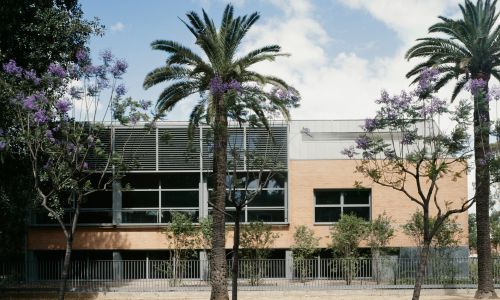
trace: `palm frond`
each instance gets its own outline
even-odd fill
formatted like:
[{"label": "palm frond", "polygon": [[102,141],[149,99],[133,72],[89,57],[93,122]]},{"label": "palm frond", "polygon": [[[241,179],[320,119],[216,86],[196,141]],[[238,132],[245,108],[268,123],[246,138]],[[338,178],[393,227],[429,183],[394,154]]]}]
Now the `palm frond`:
[{"label": "palm frond", "polygon": [[155,69],[146,75],[143,85],[144,88],[147,89],[159,83],[171,80],[175,80],[184,78],[188,78],[191,71],[183,67],[175,66],[167,66],[160,67]]},{"label": "palm frond", "polygon": [[452,93],[451,102],[453,102],[461,91],[462,91],[465,85],[469,80],[470,79],[466,76],[462,76],[456,83]]}]

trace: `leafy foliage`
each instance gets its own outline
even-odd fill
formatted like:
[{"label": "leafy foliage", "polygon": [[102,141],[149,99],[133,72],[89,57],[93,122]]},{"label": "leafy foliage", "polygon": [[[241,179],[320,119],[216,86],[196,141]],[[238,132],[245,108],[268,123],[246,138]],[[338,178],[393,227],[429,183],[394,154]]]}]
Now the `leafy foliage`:
[{"label": "leafy foliage", "polygon": [[279,238],[279,233],[272,233],[272,226],[259,221],[257,222],[252,222],[241,227],[240,238],[240,243],[242,250],[243,257],[247,259],[241,266],[241,273],[250,280],[251,286],[259,285],[262,277],[262,260],[268,256],[271,248],[277,238]]},{"label": "leafy foliage", "polygon": [[313,230],[304,225],[300,225],[295,227],[295,231],[293,236],[294,240],[294,244],[292,246],[293,256],[294,260],[301,260],[313,258],[315,253],[318,251],[319,242],[320,238],[315,237]]},{"label": "leafy foliage", "polygon": [[348,214],[343,214],[338,222],[330,228],[331,238],[331,243],[330,247],[343,258],[353,258],[358,256],[358,248],[361,241],[366,238],[369,232],[369,224],[363,219],[354,215]]},{"label": "leafy foliage", "polygon": [[[43,0],[27,1],[5,0],[0,7],[0,65],[14,58],[18,64],[27,70],[33,70],[38,73],[43,73],[51,63],[57,62],[63,65],[75,61],[75,54],[79,49],[84,48],[86,43],[92,35],[102,33],[98,20],[89,21],[85,19],[76,0]],[[0,151],[0,161],[2,172],[0,178],[0,240],[7,241],[0,246],[0,257],[7,259],[20,259],[24,249],[24,240],[27,216],[34,204],[30,166],[29,162],[18,148],[11,148],[12,151]],[[14,108],[11,101],[11,93],[8,87],[8,79],[4,72],[0,72],[0,103],[2,110],[0,117],[0,149],[7,146],[2,131],[16,123]]]},{"label": "leafy foliage", "polygon": [[250,69],[254,65],[263,61],[273,61],[277,58],[286,54],[280,53],[281,48],[277,45],[265,46],[251,51],[241,56],[237,56],[236,50],[251,27],[261,17],[257,12],[247,16],[234,17],[234,11],[233,6],[227,5],[224,11],[220,27],[216,27],[204,10],[202,18],[196,12],[191,12],[186,15],[188,20],[183,22],[196,39],[196,44],[207,57],[207,61],[187,47],[174,41],[164,40],[158,40],[151,43],[151,49],[165,51],[168,56],[165,65],[155,69],[146,76],[143,84],[146,89],[159,84],[168,83],[168,85],[159,96],[157,106],[161,112],[168,112],[179,102],[193,94],[200,94],[201,99],[191,113],[190,121],[191,129],[204,119],[207,124],[212,124],[215,109],[218,104],[214,102],[218,97],[222,97],[224,101],[221,108],[227,113],[228,117],[240,122],[260,123],[267,127],[267,114],[279,113],[286,118],[289,118],[288,108],[297,107],[300,99],[299,93],[282,79],[272,76],[260,74]]},{"label": "leafy foliage", "polygon": [[377,218],[370,223],[370,228],[368,236],[368,245],[372,248],[372,252],[375,248],[378,251],[389,243],[391,238],[394,236],[394,229],[392,225],[393,221],[391,218],[384,213],[377,216]]},{"label": "leafy foliage", "polygon": [[[433,248],[437,250],[455,247],[458,245],[460,236],[463,231],[454,218],[449,218],[443,222],[434,236],[431,244]],[[403,232],[409,237],[413,239],[420,248],[424,245],[423,237],[424,223],[422,211],[416,211],[411,217],[406,224],[402,225]],[[432,228],[437,218],[431,217],[429,221],[431,226]]]},{"label": "leafy foliage", "polygon": [[279,235],[278,233],[273,233],[271,225],[266,224],[261,221],[256,222],[252,222],[241,227],[241,231],[240,235],[241,241],[241,248],[242,248],[244,257],[251,259],[257,259],[255,260],[266,258],[270,251],[270,249]]},{"label": "leafy foliage", "polygon": [[437,68],[442,74],[434,86],[435,92],[453,80],[456,80],[451,97],[452,102],[464,88],[468,88],[474,97],[473,114],[474,138],[475,184],[477,223],[478,232],[477,239],[477,249],[479,264],[479,281],[476,298],[489,297],[496,297],[493,284],[491,268],[485,267],[491,264],[491,248],[489,228],[490,166],[495,168],[493,177],[498,177],[499,164],[498,159],[493,159],[489,143],[491,122],[489,110],[488,86],[491,76],[500,79],[498,54],[500,50],[500,27],[497,23],[498,15],[496,11],[497,0],[477,0],[475,4],[470,0],[465,0],[464,4],[459,5],[461,13],[461,18],[455,19],[439,16],[441,21],[429,27],[429,34],[437,33],[433,36],[419,39],[417,44],[406,52],[406,58],[425,58],[424,62],[418,64],[407,73],[407,77],[415,77],[414,82],[421,81],[421,72],[428,68]]},{"label": "leafy foliage", "polygon": [[292,246],[293,259],[295,270],[297,270],[299,277],[303,280],[311,275],[313,270],[309,261],[308,260],[313,258],[315,253],[318,251],[319,242],[320,238],[315,237],[313,230],[304,225],[299,226],[295,227],[294,238],[294,243]]},{"label": "leafy foliage", "polygon": [[[357,145],[343,150],[342,153],[351,158],[360,158],[355,170],[376,184],[402,193],[422,211],[423,234],[417,237],[423,241],[415,285],[413,298],[418,300],[430,250],[430,245],[440,228],[451,215],[467,211],[476,199],[447,199],[439,193],[440,179],[447,177],[455,180],[466,174],[468,167],[467,161],[471,154],[469,143],[468,129],[472,107],[465,101],[460,101],[454,111],[448,108],[445,101],[441,100],[434,95],[436,88],[440,83],[439,72],[433,69],[424,69],[420,75],[417,88],[410,92],[403,91],[398,95],[391,96],[383,90],[381,97],[375,102],[381,106],[373,119],[367,119],[363,128],[365,132],[355,141]],[[440,130],[434,120],[445,116],[454,122],[448,133]],[[436,210],[435,221],[431,221],[430,209],[431,205]]]},{"label": "leafy foliage", "polygon": [[439,17],[441,21],[429,27],[429,33],[435,33],[439,36],[417,39],[418,43],[407,51],[406,58],[426,58],[427,60],[419,64],[407,73],[407,77],[415,77],[414,83],[421,79],[421,72],[427,68],[438,68],[442,75],[435,87],[437,91],[452,80],[457,79],[452,96],[452,101],[456,98],[459,92],[463,90],[469,80],[478,78],[489,79],[490,74],[499,80],[500,76],[499,70],[500,62],[496,57],[500,47],[497,41],[500,39],[500,26],[495,24],[498,17],[496,10],[496,1],[479,0],[475,6],[471,0],[466,0],[464,5],[459,5],[462,15],[461,19],[456,20],[441,16]]},{"label": "leafy foliage", "polygon": [[191,217],[187,214],[179,212],[171,212],[171,221],[167,227],[164,230],[170,250],[173,254],[170,259],[175,259],[178,261],[192,259],[196,254],[195,250],[198,244],[198,231],[192,221]]},{"label": "leafy foliage", "polygon": [[469,213],[468,216],[468,239],[469,249],[477,249],[477,234],[476,219],[476,215],[473,213]]},{"label": "leafy foliage", "polygon": [[492,245],[495,249],[498,256],[500,249],[499,250],[500,244],[500,211],[493,211],[490,217],[491,231],[491,237]]},{"label": "leafy foliage", "polygon": [[[65,67],[57,63],[51,63],[45,72],[40,74],[32,70],[25,70],[12,59],[3,64],[5,94],[9,95],[13,111],[16,117],[15,122],[1,134],[3,146],[0,150],[0,157],[7,151],[29,161],[31,178],[37,198],[37,205],[41,206],[51,218],[56,220],[63,232],[66,242],[66,250],[59,297],[63,299],[70,264],[72,245],[81,207],[88,195],[105,189],[116,179],[121,177],[127,166],[122,159],[123,154],[102,142],[101,137],[107,131],[102,122],[110,112],[114,113],[112,103],[121,104],[125,93],[117,84],[126,70],[127,64],[121,60],[114,60],[110,52],[105,52],[102,56],[102,66],[92,66],[87,52],[82,49],[76,53],[76,63]],[[111,97],[107,103],[108,107],[100,119],[98,108],[101,101],[101,92],[109,88]],[[129,107],[140,106],[138,102],[127,100]],[[70,83],[75,84],[80,80],[84,83],[79,87],[70,87]],[[105,163],[100,167],[92,164],[95,159]],[[68,222],[65,217],[66,213],[71,214]]]}]

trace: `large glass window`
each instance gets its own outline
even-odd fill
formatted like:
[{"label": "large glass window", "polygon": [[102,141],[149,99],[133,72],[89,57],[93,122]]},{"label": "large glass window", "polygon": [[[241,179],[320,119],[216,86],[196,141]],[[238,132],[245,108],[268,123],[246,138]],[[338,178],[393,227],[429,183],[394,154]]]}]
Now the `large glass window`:
[{"label": "large glass window", "polygon": [[187,213],[192,217],[193,221],[198,222],[199,198],[199,188],[200,174],[194,173],[180,173],[144,174],[140,173],[128,174],[123,178],[129,178],[125,182],[130,189],[123,190],[122,195],[122,223],[169,223],[171,220],[171,212],[176,211]]},{"label": "large glass window", "polygon": [[368,221],[370,220],[371,191],[364,189],[343,190],[333,189],[314,189],[315,201],[315,223],[328,223],[337,222],[340,218],[342,214],[353,214]]},{"label": "large glass window", "polygon": [[[268,181],[259,194],[253,195],[252,191],[257,190],[259,183],[259,178],[258,174],[249,174],[241,172],[237,174],[238,182],[233,196],[235,200],[244,201],[249,201],[247,206],[244,207],[240,217],[240,222],[249,222],[260,221],[274,223],[280,223],[287,222],[285,183],[286,181],[286,174],[274,174],[270,180],[267,173],[261,174],[260,181]],[[232,174],[226,177],[226,186],[228,190],[226,194],[226,212],[228,215],[225,220],[229,223],[235,222],[235,209],[228,196],[229,192],[229,188],[236,184]],[[209,185],[210,199],[215,195]]]}]

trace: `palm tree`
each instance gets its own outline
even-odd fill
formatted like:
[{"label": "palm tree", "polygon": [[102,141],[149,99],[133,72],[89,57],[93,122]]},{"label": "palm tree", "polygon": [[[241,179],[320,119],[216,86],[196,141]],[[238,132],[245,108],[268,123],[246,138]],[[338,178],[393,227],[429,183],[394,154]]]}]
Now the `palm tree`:
[{"label": "palm tree", "polygon": [[227,5],[224,11],[220,27],[218,28],[203,9],[202,18],[195,12],[187,13],[188,22],[183,22],[196,39],[196,44],[206,56],[206,60],[190,49],[174,41],[160,40],[152,42],[152,49],[167,51],[166,64],[155,69],[146,76],[143,84],[146,89],[164,82],[168,84],[157,100],[157,107],[160,112],[168,112],[181,101],[194,94],[200,94],[200,100],[193,109],[190,119],[190,128],[194,128],[204,115],[213,129],[214,147],[213,171],[215,179],[215,195],[212,200],[213,214],[213,235],[210,265],[212,290],[210,299],[228,299],[226,275],[225,232],[225,196],[226,192],[225,179],[227,167],[227,143],[228,119],[235,119],[240,122],[247,120],[258,121],[267,128],[266,111],[280,112],[285,118],[289,117],[288,108],[297,106],[299,98],[297,91],[280,78],[260,74],[249,69],[254,64],[264,61],[272,61],[285,54],[281,53],[278,45],[265,46],[249,52],[244,55],[238,55],[238,48],[249,29],[260,17],[258,13],[243,16],[233,17],[233,6]]},{"label": "palm tree", "polygon": [[461,19],[455,20],[440,16],[441,21],[429,27],[429,33],[437,33],[444,37],[429,37],[418,39],[418,43],[407,51],[406,58],[426,58],[425,61],[415,66],[406,76],[415,78],[414,82],[421,80],[420,73],[425,68],[436,68],[441,72],[441,76],[436,85],[436,91],[454,79],[456,83],[452,95],[452,101],[456,98],[460,91],[467,87],[467,82],[474,96],[474,142],[476,173],[477,253],[478,251],[478,289],[475,296],[477,298],[495,294],[492,278],[492,267],[489,218],[490,170],[487,162],[490,150],[489,139],[489,105],[487,97],[488,85],[491,75],[499,81],[500,77],[500,26],[495,25],[498,15],[495,11],[496,0],[478,0],[475,4],[468,0],[463,5],[459,5],[462,15]]}]

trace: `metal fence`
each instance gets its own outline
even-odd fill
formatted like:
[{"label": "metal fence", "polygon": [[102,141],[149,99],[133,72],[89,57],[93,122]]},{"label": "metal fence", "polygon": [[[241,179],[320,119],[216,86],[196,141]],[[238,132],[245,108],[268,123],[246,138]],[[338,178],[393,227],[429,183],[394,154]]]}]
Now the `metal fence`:
[{"label": "metal fence", "polygon": [[[239,288],[243,290],[282,290],[310,288],[325,289],[397,288],[411,288],[414,284],[418,260],[393,257],[377,259],[364,258],[358,259],[324,259],[320,258],[299,260],[275,259],[257,260],[241,259],[239,266]],[[209,272],[208,261],[200,260],[177,261],[173,260],[126,260],[120,261],[106,260],[90,261],[72,261],[68,283],[68,291],[138,291],[202,290],[209,288]],[[51,290],[57,288],[62,268],[62,261],[39,261],[29,264],[8,262],[0,263],[0,289],[42,289]],[[453,258],[451,259],[430,259],[424,282],[424,288],[473,288],[477,282],[477,258]],[[495,286],[500,287],[500,258],[494,258],[492,266]],[[229,282],[232,261],[228,259],[228,278]]]}]

